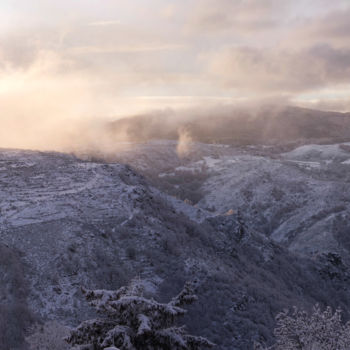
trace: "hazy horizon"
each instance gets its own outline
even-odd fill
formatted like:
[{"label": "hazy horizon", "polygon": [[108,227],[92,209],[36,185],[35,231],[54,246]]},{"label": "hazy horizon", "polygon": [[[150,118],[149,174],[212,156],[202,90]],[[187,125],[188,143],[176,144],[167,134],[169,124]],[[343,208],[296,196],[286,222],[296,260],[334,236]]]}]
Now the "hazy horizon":
[{"label": "hazy horizon", "polygon": [[[255,104],[264,102],[343,112],[350,110],[350,85],[348,79],[350,71],[350,52],[349,29],[350,2],[343,0],[332,2],[321,0],[262,0],[203,0],[199,1],[141,0],[136,2],[64,0],[60,2],[5,0],[0,3],[0,100],[1,116],[0,147],[59,149],[81,135],[82,128],[87,129],[105,119],[117,118],[159,110],[178,110]],[[82,139],[89,139],[97,137],[83,134]]]}]

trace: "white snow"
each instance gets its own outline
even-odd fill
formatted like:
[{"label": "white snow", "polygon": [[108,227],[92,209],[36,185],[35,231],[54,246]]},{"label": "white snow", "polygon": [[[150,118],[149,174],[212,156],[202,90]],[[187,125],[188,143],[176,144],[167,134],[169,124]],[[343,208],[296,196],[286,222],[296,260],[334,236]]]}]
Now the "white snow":
[{"label": "white snow", "polygon": [[[282,154],[282,156],[288,159],[303,160],[319,159],[326,160],[330,160],[343,157],[348,158],[349,154],[350,153],[340,148],[340,144],[324,145],[310,144],[312,145],[304,145],[299,147],[289,152]],[[349,146],[349,143],[344,143],[343,145]]]}]

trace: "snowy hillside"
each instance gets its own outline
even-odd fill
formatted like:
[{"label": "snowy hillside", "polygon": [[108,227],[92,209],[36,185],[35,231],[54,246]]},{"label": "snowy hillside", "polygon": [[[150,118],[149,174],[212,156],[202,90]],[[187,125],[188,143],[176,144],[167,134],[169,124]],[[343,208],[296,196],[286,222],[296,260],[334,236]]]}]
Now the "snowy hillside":
[{"label": "snowy hillside", "polygon": [[[259,339],[273,342],[274,316],[281,310],[292,305],[308,307],[317,302],[350,308],[346,231],[347,227],[347,172],[338,172],[338,164],[348,170],[346,146],[334,146],[340,153],[331,160],[311,157],[301,149],[280,155],[270,148],[234,148],[222,145],[192,144],[187,156],[177,157],[175,142],[161,141],[135,145],[111,159],[92,162],[65,154],[9,150],[0,150],[0,307],[2,334],[18,334],[9,344],[16,350],[21,343],[24,328],[35,320],[44,321],[51,319],[72,327],[88,317],[90,311],[81,294],[79,287],[115,289],[137,276],[145,280],[148,294],[167,301],[188,280],[199,279],[199,299],[184,320],[191,332],[203,335],[218,345],[218,349],[250,349],[253,341]],[[339,230],[325,230],[338,224]],[[309,286],[323,286],[316,289]]]},{"label": "snowy hillside", "polygon": [[[173,143],[150,142],[131,153],[119,155],[120,159],[133,165],[139,171],[143,171],[150,179],[159,178],[154,182],[170,193],[183,198],[188,194],[190,200],[192,192],[182,193],[181,189],[187,186],[189,182],[196,183],[196,191],[194,198],[198,208],[206,209],[215,214],[223,214],[230,210],[239,211],[251,228],[265,235],[295,251],[313,255],[322,252],[335,251],[347,257],[349,253],[346,235],[349,230],[350,196],[349,184],[350,178],[350,158],[349,143],[326,145],[304,145],[285,153],[278,151],[278,147],[256,146],[235,148],[223,145],[209,145],[197,143],[192,144],[190,153],[183,158],[177,156]],[[147,168],[139,162],[144,158],[153,166]]]}]

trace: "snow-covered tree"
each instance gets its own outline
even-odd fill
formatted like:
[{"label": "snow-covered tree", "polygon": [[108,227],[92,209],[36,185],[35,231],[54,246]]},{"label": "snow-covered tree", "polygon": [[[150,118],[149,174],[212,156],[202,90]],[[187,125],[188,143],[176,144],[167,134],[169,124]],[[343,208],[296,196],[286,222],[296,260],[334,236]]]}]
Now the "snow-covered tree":
[{"label": "snow-covered tree", "polygon": [[187,312],[182,306],[192,303],[198,298],[194,294],[194,283],[187,283],[182,291],[168,303],[161,303],[144,297],[142,283],[134,280],[129,286],[123,287],[116,291],[98,290],[88,290],[81,288],[86,300],[104,317],[85,321],[73,330],[67,340],[72,345],[79,345],[80,349],[99,350],[113,348],[120,350],[195,350],[204,347],[210,347],[214,345],[203,337],[190,335],[185,332],[184,326],[180,327],[175,324],[176,319]]},{"label": "snow-covered tree", "polygon": [[294,308],[292,312],[285,311],[278,314],[276,318],[277,322],[277,326],[274,331],[276,338],[276,344],[269,348],[265,348],[260,345],[256,344],[255,349],[288,350],[341,350],[350,349],[350,322],[343,323],[341,317],[341,310],[337,309],[334,313],[329,306],[323,312],[317,304],[313,309],[311,315],[305,311]]}]

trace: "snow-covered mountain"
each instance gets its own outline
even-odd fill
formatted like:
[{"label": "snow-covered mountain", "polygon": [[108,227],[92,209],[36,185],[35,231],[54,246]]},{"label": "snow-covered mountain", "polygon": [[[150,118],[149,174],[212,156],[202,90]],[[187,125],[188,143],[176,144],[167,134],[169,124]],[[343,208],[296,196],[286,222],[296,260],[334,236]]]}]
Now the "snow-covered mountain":
[{"label": "snow-covered mountain", "polygon": [[199,301],[192,308],[185,320],[191,331],[205,336],[217,343],[219,349],[250,349],[254,340],[263,339],[271,342],[275,315],[284,308],[295,305],[309,307],[317,302],[346,309],[350,307],[348,260],[348,175],[350,155],[347,144],[303,146],[286,153],[275,147],[237,147],[192,143],[185,155],[177,156],[175,141],[155,141],[135,144],[112,158],[89,161],[86,156],[79,158],[58,153],[0,150],[0,311],[3,319],[1,332],[13,341],[12,347],[19,348],[21,336],[13,340],[10,335],[36,320],[56,319],[62,324],[75,325],[89,316],[89,310],[80,293],[80,287],[116,289],[134,277],[144,278],[149,293],[165,300],[175,294],[186,280],[196,279],[200,280]]}]

